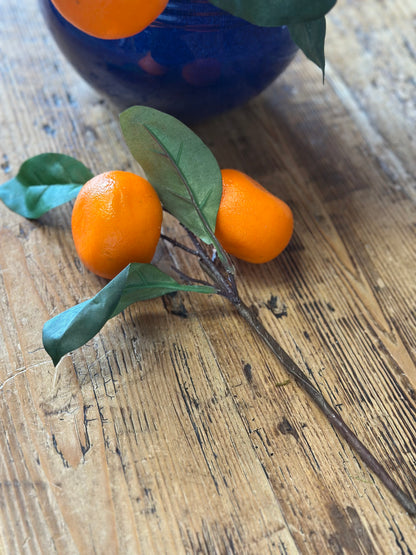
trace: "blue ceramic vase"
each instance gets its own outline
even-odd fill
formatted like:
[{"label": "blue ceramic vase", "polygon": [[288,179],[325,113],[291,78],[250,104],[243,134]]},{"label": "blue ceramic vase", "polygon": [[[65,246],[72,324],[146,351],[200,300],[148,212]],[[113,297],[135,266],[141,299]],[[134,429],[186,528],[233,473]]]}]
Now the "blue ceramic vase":
[{"label": "blue ceramic vase", "polygon": [[169,113],[188,123],[195,122],[241,105],[260,93],[284,70],[293,58],[297,50],[286,27],[270,28],[254,26],[215,7],[207,0],[170,0],[164,12],[147,28],[135,36],[118,40],[103,40],[92,37],[78,30],[60,15],[49,0],[39,0],[46,23],[62,53],[83,78],[99,92],[106,96],[121,110],[132,105],[147,105]]}]

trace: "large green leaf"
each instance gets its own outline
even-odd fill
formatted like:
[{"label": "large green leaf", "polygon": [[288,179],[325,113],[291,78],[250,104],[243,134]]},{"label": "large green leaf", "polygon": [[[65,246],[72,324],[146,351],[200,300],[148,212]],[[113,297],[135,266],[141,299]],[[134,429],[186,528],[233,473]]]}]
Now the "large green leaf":
[{"label": "large green leaf", "polygon": [[213,244],[221,253],[221,249],[214,235],[216,219],[222,193],[222,177],[217,161],[210,150],[195,133],[184,124],[168,114],[143,106],[134,106],[120,114],[120,121],[126,144],[143,169],[148,179],[156,190],[165,209],[172,214],[188,229],[208,244]]},{"label": "large green leaf", "polygon": [[94,176],[90,170],[77,160],[67,155],[55,153],[43,153],[27,160],[22,164],[16,177],[0,186],[0,198],[10,209],[27,218],[35,219],[51,209],[63,204],[76,197],[83,184]]},{"label": "large green leaf", "polygon": [[326,30],[326,22],[325,17],[320,18],[320,19],[298,23],[290,24],[288,27],[293,40],[301,49],[307,57],[311,60],[322,70],[322,74],[324,75],[325,69],[325,58],[324,49]]},{"label": "large green leaf", "polygon": [[65,354],[83,345],[98,333],[107,321],[135,302],[154,298],[176,291],[189,291],[212,294],[217,292],[214,287],[199,285],[187,285],[179,283],[156,267],[150,264],[132,263],[121,272],[93,297],[59,314],[45,323],[43,330],[43,343],[46,350],[56,365]]},{"label": "large green leaf", "polygon": [[246,20],[256,25],[263,26],[279,26],[304,22],[321,18],[336,4],[336,0],[209,0],[212,4],[236,16]]}]

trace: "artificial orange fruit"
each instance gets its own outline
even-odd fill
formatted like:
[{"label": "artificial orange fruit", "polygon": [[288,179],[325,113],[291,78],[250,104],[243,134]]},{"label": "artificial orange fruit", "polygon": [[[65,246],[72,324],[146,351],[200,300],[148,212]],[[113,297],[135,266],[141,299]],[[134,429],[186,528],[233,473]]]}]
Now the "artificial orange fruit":
[{"label": "artificial orange fruit", "polygon": [[253,263],[262,263],[270,261],[282,252],[289,242],[293,232],[293,213],[287,204],[272,194],[252,178],[238,170],[222,169],[223,190],[216,222],[215,235],[226,252],[242,260]]},{"label": "artificial orange fruit", "polygon": [[94,273],[110,280],[131,262],[151,263],[160,236],[163,213],[161,203],[155,190],[147,180],[135,174],[124,171],[109,171],[93,177],[81,189],[76,199],[72,214],[72,234],[76,250],[83,264]]},{"label": "artificial orange fruit", "polygon": [[167,5],[168,0],[51,0],[54,6],[62,16],[78,29],[92,36],[103,39],[117,39],[129,37],[142,31],[160,15]]}]

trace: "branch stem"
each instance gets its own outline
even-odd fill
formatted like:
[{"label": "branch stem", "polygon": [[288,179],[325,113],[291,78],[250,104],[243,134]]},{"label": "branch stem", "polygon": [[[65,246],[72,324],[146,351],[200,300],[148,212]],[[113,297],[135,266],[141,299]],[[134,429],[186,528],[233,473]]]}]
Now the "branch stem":
[{"label": "branch stem", "polygon": [[237,311],[257,334],[268,346],[289,374],[294,377],[299,386],[307,393],[324,414],[332,425],[346,441],[352,449],[356,452],[371,471],[375,474],[394,497],[405,509],[411,515],[416,516],[416,504],[407,493],[403,491],[371,453],[347,425],[339,414],[325,399],[321,392],[316,388],[305,374],[268,331],[249,307],[243,303],[240,298],[238,303],[233,303]]},{"label": "branch stem", "polygon": [[416,504],[412,499],[393,479],[367,448],[347,425],[339,414],[326,400],[320,391],[316,388],[308,377],[268,331],[257,316],[241,299],[238,292],[234,273],[229,272],[222,262],[210,256],[207,250],[207,245],[203,244],[195,235],[188,230],[188,234],[193,244],[200,261],[200,265],[203,270],[214,282],[219,294],[228,299],[240,315],[257,335],[262,339],[286,370],[295,380],[302,390],[306,392],[332,425],[393,496],[410,515],[416,516]]},{"label": "branch stem", "polygon": [[199,257],[199,252],[196,251],[188,247],[182,243],[173,238],[170,237],[162,233],[160,234],[161,238],[166,241],[170,243],[174,246],[194,256],[195,256]]},{"label": "branch stem", "polygon": [[215,289],[216,285],[205,280],[201,280],[190,276],[183,272],[179,269],[172,265],[171,264],[171,269],[181,277],[183,281],[187,283],[191,283],[206,286],[211,287]]}]

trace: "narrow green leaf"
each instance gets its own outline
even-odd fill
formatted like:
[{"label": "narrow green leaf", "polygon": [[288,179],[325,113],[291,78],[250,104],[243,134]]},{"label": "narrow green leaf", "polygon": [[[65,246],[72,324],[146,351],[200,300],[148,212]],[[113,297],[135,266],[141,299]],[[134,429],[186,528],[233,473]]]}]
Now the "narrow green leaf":
[{"label": "narrow green leaf", "polygon": [[176,291],[190,291],[209,294],[218,292],[214,287],[206,286],[181,284],[151,264],[131,263],[101,290],[94,297],[63,312],[46,322],[43,328],[43,342],[45,349],[56,365],[65,354],[80,347],[97,334],[107,321],[118,314],[128,306],[136,302],[154,298]]},{"label": "narrow green leaf", "polygon": [[0,186],[0,199],[13,211],[27,218],[36,219],[51,209],[67,202],[76,197],[83,184],[94,176],[90,170],[77,160],[67,155],[56,153],[43,153],[27,160],[22,164],[16,177]]},{"label": "narrow green leaf", "polygon": [[326,23],[325,16],[316,20],[288,25],[289,32],[293,40],[310,60],[314,62],[322,71],[323,76],[325,71],[325,58],[324,49],[326,30]]},{"label": "narrow green leaf", "polygon": [[214,235],[216,219],[222,193],[222,176],[217,161],[210,150],[195,133],[184,124],[172,116],[154,109],[142,106],[133,106],[120,115],[121,128],[127,145],[157,192],[165,209],[176,217],[183,225],[206,243],[214,245],[223,260],[229,266],[226,256]]},{"label": "narrow green leaf", "polygon": [[329,12],[336,3],[336,0],[209,0],[212,4],[236,16],[246,20],[256,25],[270,27],[301,23],[312,20],[319,19]]}]

